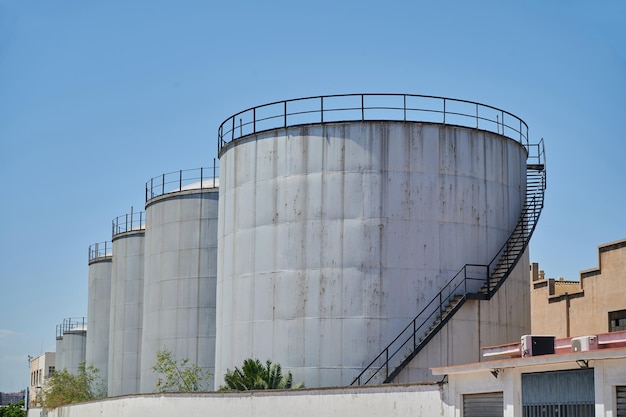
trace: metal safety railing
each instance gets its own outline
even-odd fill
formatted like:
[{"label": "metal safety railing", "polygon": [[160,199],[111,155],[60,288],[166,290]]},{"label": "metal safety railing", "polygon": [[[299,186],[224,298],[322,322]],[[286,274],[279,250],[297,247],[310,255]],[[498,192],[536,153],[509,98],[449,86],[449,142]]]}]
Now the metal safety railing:
[{"label": "metal safety railing", "polygon": [[62,338],[64,334],[69,332],[87,330],[87,322],[85,317],[81,317],[77,318],[65,318],[62,323],[56,326],[56,335],[57,339]]},{"label": "metal safety railing", "polygon": [[145,198],[146,202],[152,199],[166,194],[180,191],[207,188],[214,188],[219,186],[219,168],[216,163],[216,159],[214,158],[214,165],[210,167],[175,171],[151,178],[146,184],[146,191]]},{"label": "metal safety railing", "polygon": [[139,212],[134,212],[133,207],[131,207],[131,212],[121,216],[116,217],[112,222],[112,237],[123,233],[134,231],[145,230],[145,213],[141,211]]},{"label": "metal safety railing", "polygon": [[218,156],[226,144],[248,135],[275,129],[307,124],[314,124],[353,121],[387,121],[426,122],[461,126],[489,131],[508,137],[528,147],[528,126],[522,119],[504,110],[477,102],[436,96],[405,94],[341,94],[300,98],[274,102],[246,109],[227,118],[218,128]]},{"label": "metal safety railing", "polygon": [[351,385],[365,385],[369,383],[390,383],[446,324],[468,299],[490,300],[516,266],[528,245],[542,211],[546,186],[545,153],[542,139],[536,146],[528,149],[536,151],[528,158],[526,198],[516,226],[510,236],[488,265],[472,264],[465,264],[438,293],[415,317],[381,353],[369,363],[359,375],[352,381]]},{"label": "metal safety railing", "polygon": [[112,256],[112,245],[111,241],[104,241],[106,242],[101,242],[90,245],[88,249],[88,260],[91,261],[100,258],[105,257]]}]

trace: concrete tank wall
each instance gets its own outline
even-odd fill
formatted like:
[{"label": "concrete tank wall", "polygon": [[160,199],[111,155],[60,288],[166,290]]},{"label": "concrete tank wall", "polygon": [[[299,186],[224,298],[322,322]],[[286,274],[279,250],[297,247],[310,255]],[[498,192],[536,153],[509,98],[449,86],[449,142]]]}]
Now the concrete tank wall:
[{"label": "concrete tank wall", "polygon": [[63,354],[64,350],[63,337],[58,335],[56,336],[55,349],[56,356],[55,359],[55,369],[61,371],[59,370],[65,369],[65,365],[64,356]]},{"label": "concrete tank wall", "polygon": [[112,260],[112,256],[105,256],[89,260],[88,295],[88,326],[86,354],[86,362],[87,366],[95,366],[99,371],[99,375],[103,381],[107,381],[108,377],[109,330],[110,322],[110,304]]},{"label": "concrete tank wall", "polygon": [[[146,204],[145,271],[141,365],[141,393],[155,392],[158,375],[150,369],[156,362],[157,352],[162,349],[170,350],[178,359],[188,358],[191,363],[214,372],[215,348],[215,295],[217,268],[217,234],[218,188],[192,189],[170,193],[150,200]],[[206,389],[212,388],[212,379]]]},{"label": "concrete tank wall", "polygon": [[63,367],[73,374],[78,374],[78,369],[80,364],[86,360],[86,347],[87,331],[82,328],[63,333]]},{"label": "concrete tank wall", "polygon": [[488,264],[515,227],[523,203],[526,186],[526,150],[521,144],[494,133],[469,128],[412,122],[361,122],[298,126],[247,136],[225,147],[221,155],[218,248],[216,381],[222,381],[226,369],[241,365],[245,358],[271,359],[293,372],[295,381],[304,381],[307,387],[346,385],[374,358],[465,263]]},{"label": "concrete tank wall", "polygon": [[113,396],[139,393],[139,365],[140,361],[143,301],[144,249],[144,230],[134,230],[113,236],[113,258],[111,278],[111,289],[108,371],[108,395]]}]

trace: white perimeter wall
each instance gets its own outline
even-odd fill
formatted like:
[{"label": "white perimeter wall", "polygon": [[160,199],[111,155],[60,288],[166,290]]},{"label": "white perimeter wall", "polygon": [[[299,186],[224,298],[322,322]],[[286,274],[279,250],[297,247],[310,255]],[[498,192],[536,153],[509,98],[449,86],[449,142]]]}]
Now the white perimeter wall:
[{"label": "white perimeter wall", "polygon": [[355,416],[364,417],[399,416],[426,417],[449,416],[443,412],[448,409],[445,405],[447,394],[447,385],[429,384],[425,385],[409,385],[357,388],[344,388],[317,390],[269,391],[260,391],[245,393],[222,393],[146,395],[108,399],[103,401],[65,407],[49,412],[48,417],[134,417],[138,416],[165,417],[177,416],[196,417],[226,416],[231,417],[266,417],[283,416],[314,417],[342,417]]}]

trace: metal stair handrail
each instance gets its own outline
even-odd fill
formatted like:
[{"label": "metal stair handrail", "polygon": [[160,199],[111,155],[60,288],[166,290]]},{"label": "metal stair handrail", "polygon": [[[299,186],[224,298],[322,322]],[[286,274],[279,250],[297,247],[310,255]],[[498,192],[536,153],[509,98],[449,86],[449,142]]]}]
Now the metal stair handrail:
[{"label": "metal stair handrail", "polygon": [[[527,177],[526,198],[517,224],[510,236],[488,265],[476,264],[465,264],[437,294],[378,356],[372,360],[350,385],[366,385],[375,378],[380,372],[384,371],[384,383],[391,382],[399,373],[439,331],[461,307],[468,298],[490,300],[516,265],[530,241],[543,207],[546,178],[544,145],[542,140],[537,144],[528,146],[528,150],[536,146],[538,154],[527,157],[536,159],[536,163],[527,165]],[[394,368],[390,368],[390,361],[413,340],[413,347]],[[480,292],[468,290],[468,283],[467,282],[484,281]],[[470,284],[470,289],[476,287]],[[424,333],[419,332],[425,329]]]}]

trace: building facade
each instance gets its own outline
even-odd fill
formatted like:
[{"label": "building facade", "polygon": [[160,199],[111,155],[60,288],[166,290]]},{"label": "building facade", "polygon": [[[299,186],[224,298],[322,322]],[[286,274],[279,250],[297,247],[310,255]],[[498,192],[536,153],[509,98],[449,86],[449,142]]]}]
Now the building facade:
[{"label": "building facade", "polygon": [[598,267],[582,271],[579,281],[568,281],[560,279],[545,278],[545,273],[539,269],[539,265],[534,262],[531,267],[531,290],[532,334],[546,334],[558,337],[571,337],[626,330],[626,297],[623,289],[626,285],[626,239],[619,241],[603,244],[598,247]]},{"label": "building facade", "polygon": [[38,407],[38,399],[45,382],[55,371],[56,367],[55,362],[56,356],[56,352],[46,352],[30,360],[30,372],[29,395],[29,408]]}]

